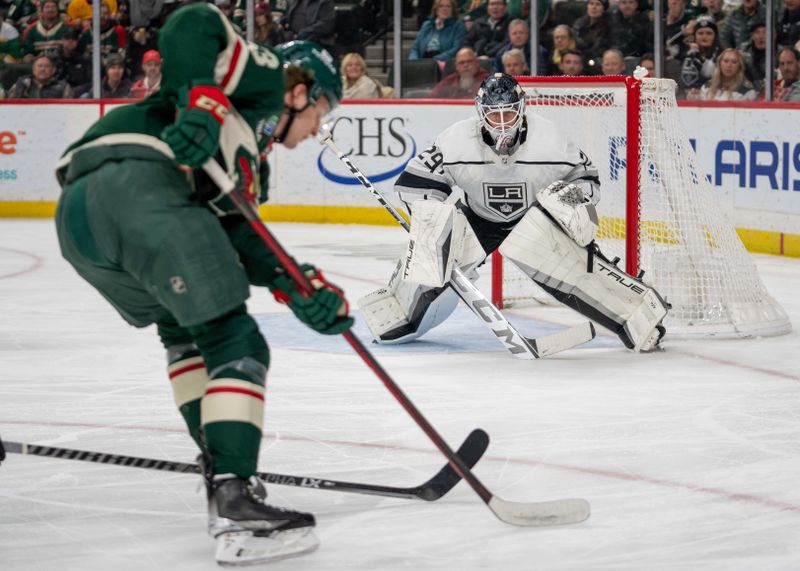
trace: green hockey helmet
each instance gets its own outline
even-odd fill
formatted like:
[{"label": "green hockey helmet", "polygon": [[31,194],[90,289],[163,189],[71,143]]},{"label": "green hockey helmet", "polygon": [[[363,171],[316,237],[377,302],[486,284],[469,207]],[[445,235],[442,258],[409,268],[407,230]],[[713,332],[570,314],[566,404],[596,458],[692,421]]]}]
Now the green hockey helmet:
[{"label": "green hockey helmet", "polygon": [[330,104],[332,109],[338,105],[342,97],[342,88],[341,79],[330,53],[319,45],[308,41],[293,41],[276,46],[276,51],[284,58],[285,66],[295,66],[305,71],[311,80],[307,83],[310,100],[315,103],[319,97],[324,96]]}]

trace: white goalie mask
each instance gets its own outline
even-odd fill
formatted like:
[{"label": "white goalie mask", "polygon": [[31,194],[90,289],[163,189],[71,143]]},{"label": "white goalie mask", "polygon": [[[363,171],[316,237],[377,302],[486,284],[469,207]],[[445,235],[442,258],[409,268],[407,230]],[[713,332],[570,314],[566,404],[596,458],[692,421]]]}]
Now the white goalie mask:
[{"label": "white goalie mask", "polygon": [[496,73],[483,80],[475,100],[480,124],[484,135],[485,142],[491,145],[493,150],[499,154],[511,154],[515,148],[519,138],[519,131],[524,119],[525,101],[525,93],[517,82],[512,76],[501,73]]}]

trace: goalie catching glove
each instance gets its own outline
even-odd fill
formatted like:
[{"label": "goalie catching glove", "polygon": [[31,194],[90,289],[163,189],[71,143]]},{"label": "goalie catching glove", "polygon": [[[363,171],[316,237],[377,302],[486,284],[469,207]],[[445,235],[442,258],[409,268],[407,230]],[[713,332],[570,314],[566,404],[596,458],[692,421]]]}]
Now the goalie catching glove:
[{"label": "goalie catching glove", "polygon": [[214,85],[196,85],[188,93],[188,97],[182,95],[180,99],[186,99],[185,108],[180,111],[175,123],[163,129],[161,137],[172,149],[177,163],[195,168],[199,167],[218,152],[221,127],[230,111],[230,104],[222,89]]},{"label": "goalie catching glove", "polygon": [[586,246],[594,240],[598,229],[598,217],[594,204],[579,185],[560,180],[554,182],[547,187],[539,191],[536,196],[541,207],[552,216],[565,232],[580,246]]},{"label": "goalie catching glove", "polygon": [[304,264],[301,269],[311,282],[314,291],[307,297],[298,291],[294,282],[287,274],[280,274],[274,281],[272,292],[277,301],[288,305],[298,319],[317,332],[328,335],[334,335],[342,333],[352,327],[353,319],[348,316],[349,310],[349,305],[341,289],[327,281],[317,269],[310,265]]}]

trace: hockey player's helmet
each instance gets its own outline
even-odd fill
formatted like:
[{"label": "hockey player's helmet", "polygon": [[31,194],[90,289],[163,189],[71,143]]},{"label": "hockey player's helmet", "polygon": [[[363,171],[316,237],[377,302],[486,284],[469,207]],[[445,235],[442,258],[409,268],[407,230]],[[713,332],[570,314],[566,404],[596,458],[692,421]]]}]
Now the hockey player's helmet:
[{"label": "hockey player's helmet", "polygon": [[479,89],[475,101],[481,127],[484,133],[484,139],[488,139],[495,151],[501,154],[509,154],[517,142],[520,128],[523,122],[525,105],[525,93],[518,83],[512,76],[502,73],[495,73],[484,80]]},{"label": "hockey player's helmet", "polygon": [[314,104],[318,98],[323,96],[329,101],[332,110],[342,99],[342,87],[341,78],[335,66],[333,58],[330,53],[316,43],[305,41],[292,41],[276,46],[276,51],[284,58],[285,66],[295,66],[304,70],[310,78],[311,82],[307,83],[310,100]]}]

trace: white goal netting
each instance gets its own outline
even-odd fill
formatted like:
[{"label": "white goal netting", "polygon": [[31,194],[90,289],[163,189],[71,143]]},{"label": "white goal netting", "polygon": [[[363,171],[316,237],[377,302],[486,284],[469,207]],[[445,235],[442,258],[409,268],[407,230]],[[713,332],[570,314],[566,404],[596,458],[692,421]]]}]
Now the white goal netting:
[{"label": "white goal netting", "polygon": [[[581,78],[585,83],[567,78],[530,78],[521,80],[534,112],[553,120],[589,156],[601,174],[601,198],[598,209],[601,219],[598,243],[606,257],[620,257],[619,266],[633,273],[644,269],[644,281],[653,285],[673,306],[665,323],[670,337],[737,337],[779,335],[792,330],[787,314],[767,292],[750,257],[734,229],[727,209],[701,171],[695,154],[681,124],[675,97],[675,84],[672,80],[646,79],[639,83],[632,79]],[[540,296],[539,288],[506,262],[494,266],[496,290],[501,288],[503,305],[519,305]],[[628,152],[628,138],[635,146]]]}]

